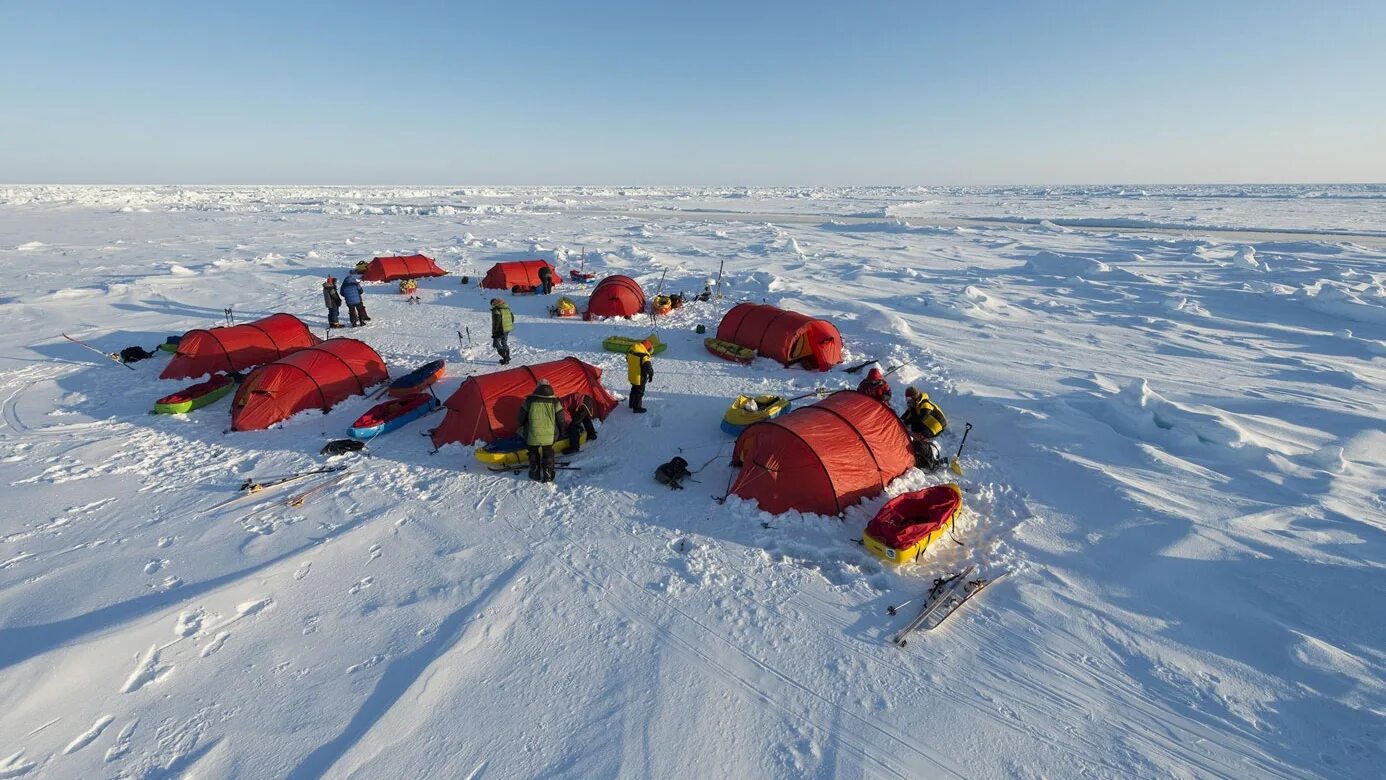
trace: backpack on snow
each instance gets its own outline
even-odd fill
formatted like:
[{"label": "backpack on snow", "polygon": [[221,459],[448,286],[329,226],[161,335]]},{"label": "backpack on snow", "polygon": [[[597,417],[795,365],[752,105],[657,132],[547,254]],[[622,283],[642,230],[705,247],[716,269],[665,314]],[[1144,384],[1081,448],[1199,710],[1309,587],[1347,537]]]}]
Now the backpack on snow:
[{"label": "backpack on snow", "polygon": [[913,453],[916,467],[928,471],[936,471],[946,465],[947,461],[934,441],[915,435],[911,435],[911,449]]},{"label": "backpack on snow", "polygon": [[693,475],[689,472],[687,461],[681,457],[676,456],[672,460],[657,467],[654,475],[657,482],[667,485],[672,489],[683,489],[681,482]]},{"label": "backpack on snow", "polygon": [[119,355],[121,362],[127,363],[131,363],[150,358],[155,357],[154,353],[147,351],[143,348],[138,346],[132,346],[124,348],[120,351]]}]

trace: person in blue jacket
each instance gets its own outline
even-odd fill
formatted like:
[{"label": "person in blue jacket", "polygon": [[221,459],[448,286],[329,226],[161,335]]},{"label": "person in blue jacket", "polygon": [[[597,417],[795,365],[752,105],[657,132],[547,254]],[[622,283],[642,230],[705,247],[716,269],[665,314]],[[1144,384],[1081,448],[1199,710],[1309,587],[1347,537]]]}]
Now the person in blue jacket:
[{"label": "person in blue jacket", "polygon": [[360,326],[370,321],[364,305],[363,294],[363,289],[360,279],[354,273],[347,275],[340,287],[340,293],[348,308],[349,317],[352,327]]}]

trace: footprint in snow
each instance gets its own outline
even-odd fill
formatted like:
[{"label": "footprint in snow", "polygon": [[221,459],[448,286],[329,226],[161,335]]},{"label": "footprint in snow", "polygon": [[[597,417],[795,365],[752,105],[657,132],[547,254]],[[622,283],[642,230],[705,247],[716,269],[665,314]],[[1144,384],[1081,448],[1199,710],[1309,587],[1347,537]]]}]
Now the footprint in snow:
[{"label": "footprint in snow", "polygon": [[63,750],[63,755],[69,755],[82,749],[98,738],[101,734],[114,720],[114,716],[106,715],[101,717],[86,731],[74,738]]},{"label": "footprint in snow", "polygon": [[149,683],[161,680],[174,670],[172,665],[159,664],[160,654],[158,646],[152,646],[143,656],[134,670],[120,689],[120,693],[131,693],[140,689]]},{"label": "footprint in snow", "polygon": [[355,595],[364,590],[369,588],[373,583],[373,577],[368,576],[359,581],[349,589],[349,595]]},{"label": "footprint in snow", "polygon": [[205,658],[209,657],[217,652],[224,646],[231,636],[230,632],[224,631],[217,634],[203,649],[200,654],[200,657]]},{"label": "footprint in snow", "polygon": [[196,633],[201,627],[204,616],[203,610],[199,609],[192,611],[185,611],[180,613],[174,630],[175,634],[181,637],[187,637]]},{"label": "footprint in snow", "polygon": [[380,557],[382,553],[380,544],[373,544],[369,549],[369,557],[368,561],[372,561]]},{"label": "footprint in snow", "polygon": [[311,567],[311,561],[306,561],[294,572],[293,577],[296,581],[301,580],[309,574]]},{"label": "footprint in snow", "polygon": [[121,729],[117,735],[114,743],[107,751],[103,759],[104,763],[109,763],[125,755],[129,750],[133,734],[138,724],[138,717]]}]

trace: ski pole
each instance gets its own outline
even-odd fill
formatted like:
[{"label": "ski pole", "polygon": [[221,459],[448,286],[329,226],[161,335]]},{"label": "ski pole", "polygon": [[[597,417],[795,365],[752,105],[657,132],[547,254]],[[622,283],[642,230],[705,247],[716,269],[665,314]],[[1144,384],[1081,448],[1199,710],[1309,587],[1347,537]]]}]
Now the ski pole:
[{"label": "ski pole", "polygon": [[910,365],[915,361],[910,360],[893,367],[887,370],[883,375],[888,376],[905,367]]},{"label": "ski pole", "polygon": [[68,340],[81,346],[121,365],[132,371],[136,370],[134,367],[126,363],[115,354],[107,353],[69,336],[63,332],[63,337]]},{"label": "ski pole", "polygon": [[972,427],[971,422],[965,424],[964,433],[956,454],[950,465],[950,470],[959,476],[963,476],[963,471],[959,461],[960,456],[966,441],[967,436]]}]

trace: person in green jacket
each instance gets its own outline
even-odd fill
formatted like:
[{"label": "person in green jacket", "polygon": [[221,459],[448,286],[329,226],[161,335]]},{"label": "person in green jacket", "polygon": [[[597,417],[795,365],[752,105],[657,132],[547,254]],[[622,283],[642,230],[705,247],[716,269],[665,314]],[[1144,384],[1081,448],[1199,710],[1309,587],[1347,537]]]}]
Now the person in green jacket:
[{"label": "person in green jacket", "polygon": [[519,435],[523,437],[528,451],[529,475],[532,480],[551,483],[555,477],[554,444],[566,422],[566,416],[550,382],[541,378],[532,393],[524,400],[519,413]]},{"label": "person in green jacket", "polygon": [[508,335],[513,331],[514,319],[513,313],[503,299],[493,298],[490,304],[493,345],[500,357],[500,364],[504,365],[509,363],[511,358],[508,342]]}]

